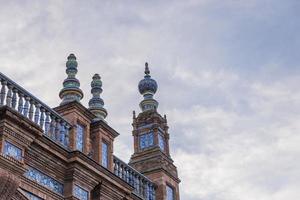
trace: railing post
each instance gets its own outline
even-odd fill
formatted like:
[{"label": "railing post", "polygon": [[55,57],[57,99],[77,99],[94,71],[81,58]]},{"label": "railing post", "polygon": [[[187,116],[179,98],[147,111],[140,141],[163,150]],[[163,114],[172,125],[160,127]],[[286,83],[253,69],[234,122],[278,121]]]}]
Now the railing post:
[{"label": "railing post", "polygon": [[23,93],[19,91],[19,97],[18,108],[18,112],[22,114],[23,108],[23,100],[24,94]]},{"label": "railing post", "polygon": [[13,88],[12,104],[12,108],[15,109],[16,109],[17,101],[17,94],[18,90],[15,88]]},{"label": "railing post", "polygon": [[6,98],[6,105],[10,107],[11,107],[12,99],[12,90],[13,86],[11,84],[7,84],[8,90]]},{"label": "railing post", "polygon": [[3,106],[4,105],[4,101],[6,93],[6,89],[7,81],[3,80],[2,80],[1,85],[2,85],[0,95],[0,106]]}]

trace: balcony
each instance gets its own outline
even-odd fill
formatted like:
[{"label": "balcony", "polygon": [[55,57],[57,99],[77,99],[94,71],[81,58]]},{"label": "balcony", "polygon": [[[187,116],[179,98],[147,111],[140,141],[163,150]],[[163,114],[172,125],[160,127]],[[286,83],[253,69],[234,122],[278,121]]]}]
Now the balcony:
[{"label": "balcony", "polygon": [[52,109],[46,105],[33,95],[13,81],[0,72],[0,80],[1,84],[0,97],[0,106],[7,106],[15,110],[30,120],[34,123],[41,127],[44,135],[52,140],[64,148],[69,149],[69,130],[71,127],[71,125]]},{"label": "balcony", "polygon": [[121,178],[122,179],[134,188],[134,194],[141,198],[141,199],[148,200],[155,200],[155,186],[153,182],[145,176],[115,156],[114,156],[113,160],[114,168],[114,174]]}]

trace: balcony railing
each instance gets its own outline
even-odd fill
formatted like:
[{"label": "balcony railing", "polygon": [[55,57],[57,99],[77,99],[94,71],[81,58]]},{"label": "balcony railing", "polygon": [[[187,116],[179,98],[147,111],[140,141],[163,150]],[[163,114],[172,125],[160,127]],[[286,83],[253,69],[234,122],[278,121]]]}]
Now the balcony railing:
[{"label": "balcony railing", "polygon": [[12,108],[42,128],[44,135],[52,140],[57,143],[68,149],[69,145],[69,130],[71,125],[52,109],[38,99],[30,93],[13,81],[0,72],[0,80],[1,84],[0,97],[0,106],[7,106]]},{"label": "balcony railing", "polygon": [[145,200],[155,200],[155,186],[153,182],[136,170],[115,156],[114,157],[113,161],[114,165],[114,173],[119,177],[129,184],[134,188],[134,193],[141,198]]}]

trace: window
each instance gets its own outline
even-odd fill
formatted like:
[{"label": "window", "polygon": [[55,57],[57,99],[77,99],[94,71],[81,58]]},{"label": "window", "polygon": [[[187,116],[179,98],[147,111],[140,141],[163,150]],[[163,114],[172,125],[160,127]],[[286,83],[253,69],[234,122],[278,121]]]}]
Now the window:
[{"label": "window", "polygon": [[87,191],[80,187],[76,185],[75,184],[73,191],[74,196],[77,198],[81,200],[88,200],[88,191]]},{"label": "window", "polygon": [[161,134],[158,134],[158,138],[159,144],[160,149],[164,151],[165,147],[165,143],[164,138]]},{"label": "window", "polygon": [[174,196],[175,198],[174,193],[174,189],[171,187],[167,185],[166,187],[167,193],[167,200],[175,200],[175,199]]},{"label": "window", "polygon": [[11,143],[7,141],[5,141],[4,146],[4,155],[12,157],[15,159],[20,160],[22,160],[22,150],[16,146]]},{"label": "window", "polygon": [[50,189],[51,190],[60,194],[63,194],[63,184],[60,183],[52,178],[37,170],[31,167],[30,166],[28,170],[25,174],[25,177],[36,182],[41,185]]},{"label": "window", "polygon": [[84,141],[84,128],[83,126],[78,124],[77,126],[76,141],[76,149],[80,151],[83,151]]},{"label": "window", "polygon": [[107,169],[108,165],[108,147],[107,143],[103,142],[102,143],[102,166],[106,167]]},{"label": "window", "polygon": [[154,142],[153,132],[149,132],[149,133],[141,135],[140,138],[140,148],[142,149],[147,148],[151,146],[153,146]]},{"label": "window", "polygon": [[27,191],[23,190],[25,194],[26,197],[30,200],[42,200],[42,199],[35,195]]}]

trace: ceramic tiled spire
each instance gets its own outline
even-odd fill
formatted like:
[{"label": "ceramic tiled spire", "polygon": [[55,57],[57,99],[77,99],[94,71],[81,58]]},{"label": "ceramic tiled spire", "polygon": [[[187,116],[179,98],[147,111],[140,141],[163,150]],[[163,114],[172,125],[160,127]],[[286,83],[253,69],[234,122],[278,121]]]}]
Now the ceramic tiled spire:
[{"label": "ceramic tiled spire", "polygon": [[153,110],[157,109],[158,105],[158,103],[153,97],[157,90],[158,86],[155,80],[151,78],[150,73],[150,72],[147,61],[145,64],[145,74],[144,79],[142,79],[139,83],[138,87],[139,91],[143,96],[144,98],[140,103],[140,107],[142,110],[143,111],[149,110]]},{"label": "ceramic tiled spire", "polygon": [[99,74],[95,74],[91,83],[91,92],[93,96],[90,100],[89,103],[89,109],[92,113],[96,115],[98,117],[94,120],[103,120],[106,118],[107,114],[107,112],[105,108],[104,107],[104,102],[100,95],[102,92],[102,85],[101,76],[100,78]]},{"label": "ceramic tiled spire", "polygon": [[81,89],[80,88],[80,84],[79,80],[75,77],[78,71],[77,68],[78,64],[76,60],[76,58],[74,54],[70,54],[67,59],[69,60],[66,63],[66,72],[68,76],[64,81],[63,83],[63,87],[59,94],[59,95],[62,100],[61,105],[68,103],[68,102],[77,101],[79,102],[83,97],[83,93]]}]

